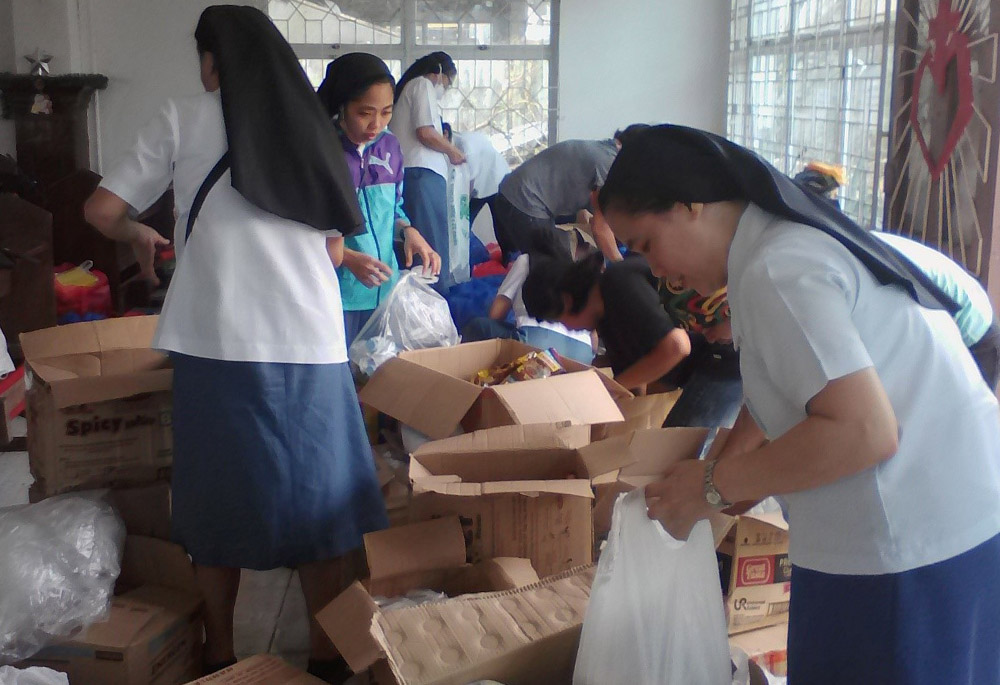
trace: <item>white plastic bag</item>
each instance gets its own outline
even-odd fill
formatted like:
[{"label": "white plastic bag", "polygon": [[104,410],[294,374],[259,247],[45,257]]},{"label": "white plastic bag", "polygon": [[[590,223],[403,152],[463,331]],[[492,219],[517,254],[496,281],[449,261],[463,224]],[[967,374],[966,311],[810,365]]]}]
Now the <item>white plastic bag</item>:
[{"label": "white plastic bag", "polygon": [[401,277],[386,299],[382,302],[359,333],[349,349],[348,357],[364,375],[371,376],[380,365],[401,351],[457,345],[460,339],[446,300],[428,285],[429,280],[415,271],[406,271]]},{"label": "white plastic bag", "polygon": [[445,262],[449,267],[449,274],[442,273],[442,279],[448,287],[455,284],[471,280],[470,253],[470,211],[471,173],[467,164],[457,165],[449,165],[447,185],[448,257]]},{"label": "white plastic bag", "polygon": [[1,666],[0,671],[0,685],[69,685],[68,675],[43,667],[33,667],[25,669],[18,669],[11,666]]},{"label": "white plastic bag", "polygon": [[731,685],[732,673],[725,617],[712,534],[708,521],[699,521],[686,542],[675,541],[659,524],[647,517],[644,490],[640,489],[620,496],[615,505],[610,538],[599,562],[584,623],[573,681],[574,685]]},{"label": "white plastic bag", "polygon": [[0,510],[0,663],[12,663],[29,657],[57,638],[67,636],[96,621],[106,619],[114,583],[120,572],[120,563],[125,534],[124,525],[109,503],[93,495],[62,495],[33,504]]}]

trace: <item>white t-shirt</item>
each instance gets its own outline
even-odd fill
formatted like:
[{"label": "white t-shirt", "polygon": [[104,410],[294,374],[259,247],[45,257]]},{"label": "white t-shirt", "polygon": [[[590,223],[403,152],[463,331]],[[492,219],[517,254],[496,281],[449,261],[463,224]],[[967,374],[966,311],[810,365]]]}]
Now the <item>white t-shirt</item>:
[{"label": "white t-shirt", "polygon": [[534,327],[544,328],[561,334],[572,339],[591,345],[591,338],[589,331],[575,331],[569,329],[561,323],[557,322],[540,321],[531,317],[527,312],[522,295],[522,289],[529,272],[529,255],[523,253],[511,265],[508,273],[498,289],[498,294],[511,300],[517,328]]},{"label": "white t-shirt", "polygon": [[1000,533],[1000,410],[947,312],[922,308],[897,286],[881,286],[862,263],[835,239],[818,230],[783,220],[751,204],[743,215],[730,250],[728,291],[734,341],[739,350],[745,398],[749,410],[769,439],[776,439],[806,418],[806,403],[832,380],[874,366],[890,400],[900,428],[898,453],[878,466],[822,487],[785,496],[790,526],[790,555],[794,564],[829,574],[895,574],[957,556]]},{"label": "white t-shirt", "polygon": [[429,169],[447,179],[448,157],[444,153],[436,151],[424,145],[418,140],[416,132],[419,127],[432,126],[438,133],[442,133],[441,116],[438,99],[432,81],[422,76],[413,79],[407,83],[394,107],[390,128],[399,141],[403,156],[404,168],[416,167]]},{"label": "white t-shirt", "polygon": [[497,193],[501,181],[510,171],[510,167],[506,160],[494,146],[489,136],[479,132],[453,132],[453,139],[457,147],[466,155],[467,161],[472,178],[472,198],[485,198]]},{"label": "white t-shirt", "polygon": [[328,234],[270,214],[247,202],[232,186],[228,170],[209,192],[194,225],[188,245],[185,240],[188,213],[199,186],[228,147],[219,92],[203,93],[193,97],[168,101],[159,115],[141,130],[136,144],[100,183],[139,212],[154,203],[173,181],[177,219],[174,238],[177,261],[153,343],[154,348],[206,358],[233,361],[305,363],[341,363],[347,361],[339,281],[324,245]]}]

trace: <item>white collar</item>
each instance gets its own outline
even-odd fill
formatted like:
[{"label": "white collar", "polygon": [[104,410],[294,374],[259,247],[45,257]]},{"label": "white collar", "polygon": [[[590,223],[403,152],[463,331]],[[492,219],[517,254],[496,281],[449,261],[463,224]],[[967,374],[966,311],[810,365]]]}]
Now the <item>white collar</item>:
[{"label": "white collar", "polygon": [[754,251],[755,246],[764,230],[774,217],[754,203],[748,203],[738,223],[736,232],[730,246],[727,261],[727,282],[728,292],[732,292],[733,288],[737,287]]}]

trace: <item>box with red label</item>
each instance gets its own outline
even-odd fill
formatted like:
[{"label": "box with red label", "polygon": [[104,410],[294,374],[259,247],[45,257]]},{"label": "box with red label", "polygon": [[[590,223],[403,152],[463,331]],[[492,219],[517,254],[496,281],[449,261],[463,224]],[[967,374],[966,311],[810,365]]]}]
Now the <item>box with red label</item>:
[{"label": "box with red label", "polygon": [[780,513],[747,515],[734,517],[718,514],[712,520],[724,593],[727,603],[728,628],[731,634],[787,622],[790,595],[791,563],[788,557],[788,532],[787,525]]}]

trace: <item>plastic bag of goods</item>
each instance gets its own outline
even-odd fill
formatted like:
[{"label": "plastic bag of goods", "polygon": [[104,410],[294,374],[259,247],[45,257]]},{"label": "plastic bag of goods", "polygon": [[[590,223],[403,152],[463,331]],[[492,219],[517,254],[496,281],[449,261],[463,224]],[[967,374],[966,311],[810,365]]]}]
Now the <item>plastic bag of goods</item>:
[{"label": "plastic bag of goods", "polygon": [[713,537],[708,521],[698,521],[687,541],[677,541],[647,516],[644,488],[620,496],[615,505],[609,541],[600,558],[583,627],[573,681],[574,685],[731,685],[732,679],[730,653]]},{"label": "plastic bag of goods", "polygon": [[371,376],[381,364],[403,351],[456,345],[460,340],[445,299],[430,287],[431,280],[414,271],[408,271],[403,274],[388,296],[379,306],[359,333],[349,350],[349,359],[366,376]]},{"label": "plastic bag of goods", "polygon": [[114,584],[120,572],[120,563],[125,535],[124,525],[109,503],[98,494],[84,496],[71,494],[51,498],[38,503],[0,510],[0,659],[0,663],[11,663],[30,657],[43,647],[59,638],[69,636],[89,625],[107,617]]}]

